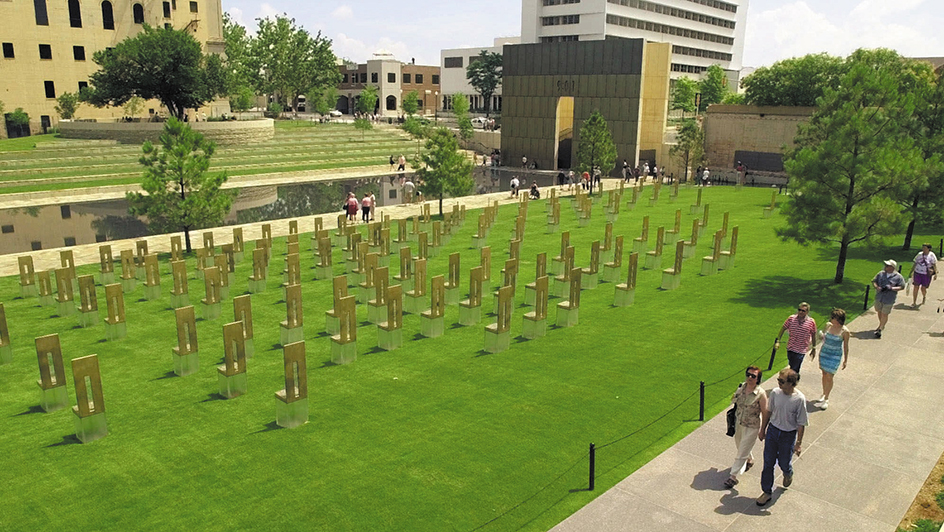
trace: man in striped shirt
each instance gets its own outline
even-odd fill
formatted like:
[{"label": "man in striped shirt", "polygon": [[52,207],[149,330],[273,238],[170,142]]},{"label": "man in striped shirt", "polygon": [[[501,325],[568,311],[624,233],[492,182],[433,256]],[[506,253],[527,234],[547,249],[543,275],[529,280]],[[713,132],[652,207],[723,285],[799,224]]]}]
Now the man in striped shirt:
[{"label": "man in striped shirt", "polygon": [[789,331],[789,339],[787,348],[789,365],[798,375],[804,358],[811,348],[815,350],[816,344],[816,323],[809,315],[809,303],[802,302],[798,305],[797,313],[787,318],[775,342],[775,348],[779,348],[780,340],[785,332]]}]

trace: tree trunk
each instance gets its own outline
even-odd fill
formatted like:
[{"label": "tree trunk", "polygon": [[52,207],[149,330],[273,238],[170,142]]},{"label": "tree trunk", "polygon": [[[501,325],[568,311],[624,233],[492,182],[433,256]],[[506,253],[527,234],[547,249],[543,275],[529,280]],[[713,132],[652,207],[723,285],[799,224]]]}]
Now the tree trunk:
[{"label": "tree trunk", "polygon": [[846,233],[843,237],[840,248],[839,257],[837,263],[836,273],[834,281],[837,285],[843,283],[844,273],[844,269],[847,258],[850,237]]},{"label": "tree trunk", "polygon": [[185,248],[187,253],[193,252],[192,251],[191,242],[189,230],[189,226],[185,226],[184,228],[185,244]]},{"label": "tree trunk", "polygon": [[906,233],[904,242],[902,248],[902,250],[906,251],[910,249],[911,243],[913,238],[914,230],[916,224],[917,212],[917,208],[920,202],[919,195],[916,194],[913,200],[912,207],[913,213],[913,217],[908,226]]},{"label": "tree trunk", "polygon": [[443,196],[441,193],[439,196],[439,214],[441,218],[443,215]]}]

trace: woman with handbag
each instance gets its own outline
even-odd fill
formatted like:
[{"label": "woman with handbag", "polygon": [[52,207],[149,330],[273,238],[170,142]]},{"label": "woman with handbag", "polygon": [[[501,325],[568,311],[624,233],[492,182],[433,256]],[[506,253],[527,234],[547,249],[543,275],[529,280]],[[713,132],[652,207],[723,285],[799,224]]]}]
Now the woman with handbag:
[{"label": "woman with handbag", "polygon": [[912,269],[913,289],[913,302],[912,307],[917,307],[918,287],[922,293],[922,304],[924,304],[926,299],[927,290],[933,276],[936,280],[936,265],[937,259],[932,250],[931,243],[923,243],[921,251],[915,257]]},{"label": "woman with handbag", "polygon": [[751,451],[758,438],[761,422],[761,417],[767,407],[767,396],[765,390],[761,387],[762,371],[756,366],[752,365],[747,367],[745,375],[747,379],[739,386],[732,399],[736,411],[734,436],[737,453],[735,460],[730,470],[730,476],[724,483],[725,487],[730,488],[734,487],[739,481],[737,477],[748,470],[754,465]]}]

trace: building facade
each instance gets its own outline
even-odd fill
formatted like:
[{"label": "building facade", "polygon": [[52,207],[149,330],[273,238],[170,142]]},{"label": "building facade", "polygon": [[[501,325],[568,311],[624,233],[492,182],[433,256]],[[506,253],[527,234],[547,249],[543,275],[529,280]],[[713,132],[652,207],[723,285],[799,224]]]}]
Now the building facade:
[{"label": "building facade", "polygon": [[338,67],[343,79],[338,87],[339,97],[336,109],[346,114],[353,114],[357,100],[364,89],[369,86],[376,86],[378,90],[377,114],[387,117],[395,117],[402,114],[402,99],[411,92],[416,91],[419,99],[419,114],[434,114],[437,108],[437,103],[442,93],[439,67],[402,63],[386,52],[377,52],[372,59],[363,64],[343,63]]},{"label": "building facade", "polygon": [[522,43],[601,40],[608,36],[643,39],[653,42],[669,43],[671,47],[671,75],[673,79],[684,76],[699,75],[712,65],[717,64],[727,71],[740,71],[742,63],[746,18],[749,0],[522,0]]},{"label": "building facade", "polygon": [[[0,34],[2,53],[0,60],[0,98],[7,113],[21,107],[31,117],[31,130],[35,133],[57,123],[56,98],[64,92],[76,92],[88,84],[89,76],[99,68],[92,60],[94,52],[110,47],[140,32],[145,24],[155,27],[171,27],[188,31],[203,45],[204,53],[223,53],[225,46],[222,29],[222,12],[220,0],[172,0],[164,1],[124,0],[85,1],[81,0],[44,0],[22,1],[0,0],[0,18],[3,22],[3,30]],[[120,108],[97,108],[82,104],[77,114],[77,118],[119,119],[126,113]],[[144,113],[160,113],[160,102],[150,101],[145,104]]]},{"label": "building facade", "polygon": [[565,41],[504,46],[503,58],[504,111],[502,115],[501,151],[504,165],[514,166],[525,157],[542,170],[576,168],[575,158],[580,142],[580,127],[594,111],[600,111],[607,123],[617,150],[617,160],[614,168],[602,168],[603,173],[616,175],[623,159],[633,165],[642,160],[663,166],[667,158],[663,141],[667,113],[669,90],[670,45],[608,36],[605,40],[583,41]]},{"label": "building facade", "polygon": [[[469,82],[466,76],[466,68],[484,51],[491,53],[502,54],[504,45],[509,44],[520,44],[520,37],[505,37],[494,39],[493,46],[482,48],[468,48],[441,50],[442,91],[443,97],[439,103],[441,110],[452,110],[452,97],[457,94],[463,94],[469,99],[471,111],[484,111],[485,104],[481,96]],[[500,113],[502,106],[502,88],[500,84],[489,102],[489,110]]]}]

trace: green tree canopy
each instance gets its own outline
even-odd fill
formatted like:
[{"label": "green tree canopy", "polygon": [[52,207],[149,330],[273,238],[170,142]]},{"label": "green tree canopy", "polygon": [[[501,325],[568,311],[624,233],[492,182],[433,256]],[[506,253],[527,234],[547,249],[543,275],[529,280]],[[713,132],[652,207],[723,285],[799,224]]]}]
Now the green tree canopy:
[{"label": "green tree canopy", "polygon": [[21,108],[17,108],[6,117],[6,122],[13,126],[29,126],[29,115]]},{"label": "green tree canopy", "polygon": [[836,89],[845,68],[844,59],[824,53],[818,53],[779,61],[768,67],[761,67],[741,81],[741,85],[745,92],[745,104],[761,106],[816,106],[817,99],[823,96],[825,88]]},{"label": "green tree canopy", "polygon": [[403,98],[401,106],[404,112],[409,116],[413,116],[418,112],[419,106],[419,96],[417,91],[414,90],[407,93]]},{"label": "green tree canopy", "polygon": [[113,48],[100,50],[94,53],[93,61],[101,68],[90,76],[88,90],[82,90],[81,98],[95,107],[120,106],[136,95],[146,99],[158,99],[168,110],[172,116],[182,120],[186,109],[200,107],[226,91],[221,60],[218,55],[203,56],[200,44],[186,31],[163,28],[158,30],[145,24],[142,32],[119,43]]},{"label": "green tree canopy", "polygon": [[319,92],[330,86],[336,86],[340,81],[341,75],[336,65],[336,58],[331,49],[331,40],[322,36],[320,32],[314,37],[284,14],[273,18],[258,19],[258,30],[250,45],[250,71],[254,77],[256,90],[262,94],[271,94],[286,107],[297,110],[298,96],[313,92]]},{"label": "green tree canopy", "polygon": [[144,167],[142,187],[145,193],[133,192],[127,194],[130,214],[147,217],[150,229],[156,233],[184,230],[187,252],[191,251],[190,230],[219,225],[231,206],[235,193],[221,190],[221,186],[228,179],[224,173],[212,174],[207,173],[211,156],[214,152],[214,144],[182,122],[172,118],[165,124],[158,147],[148,141],[142,146],[143,155],[139,160]]},{"label": "green tree canopy", "polygon": [[709,105],[721,103],[724,99],[729,90],[727,86],[727,78],[722,68],[717,65],[711,65],[707,70],[704,78],[700,81],[698,85],[701,96],[699,111],[705,111]]},{"label": "green tree canopy", "polygon": [[452,98],[452,108],[457,120],[459,133],[460,137],[466,140],[473,138],[474,131],[469,112],[470,106],[468,98],[463,93],[456,93]]},{"label": "green tree canopy", "polygon": [[794,148],[786,154],[785,165],[793,193],[784,208],[787,225],[777,230],[779,236],[805,245],[839,243],[835,282],[843,282],[845,264],[850,245],[863,241],[874,242],[885,236],[901,233],[904,217],[898,199],[909,196],[911,189],[926,187],[927,177],[914,169],[922,166],[922,155],[907,130],[915,109],[914,94],[904,89],[914,81],[904,62],[883,51],[860,51],[846,59],[845,71],[837,88],[826,88],[809,123],[800,126]]},{"label": "green tree canopy", "polygon": [[472,177],[473,164],[458,148],[458,143],[454,135],[447,128],[437,128],[430,135],[425,146],[426,150],[414,164],[420,183],[418,188],[427,197],[435,197],[439,199],[439,214],[443,214],[443,199],[446,194],[455,197],[470,194],[474,187],[474,181]]},{"label": "green tree canopy", "polygon": [[501,54],[489,52],[486,50],[482,50],[477,58],[471,59],[466,71],[467,78],[470,83],[482,97],[485,105],[486,116],[488,116],[490,111],[489,107],[492,96],[501,84],[502,80],[502,71],[503,63]]},{"label": "green tree canopy", "polygon": [[[579,172],[589,172],[592,177],[596,168],[604,175],[608,174],[614,167],[617,155],[610,131],[605,119],[599,111],[595,110],[585,122],[581,125],[576,154],[577,163],[576,167]],[[593,180],[591,178],[591,193]]]},{"label": "green tree canopy", "polygon": [[701,165],[704,159],[704,133],[698,122],[694,118],[683,122],[678,129],[677,136],[677,144],[670,149],[669,154],[677,160],[682,168],[685,176],[683,181],[687,181],[691,167]]},{"label": "green tree canopy", "polygon": [[354,127],[362,132],[362,140],[365,136],[367,131],[373,128],[372,122],[363,115],[371,114],[375,112],[378,100],[378,88],[375,86],[367,86],[362,91],[360,95],[356,98],[355,110],[362,115],[354,120]]},{"label": "green tree canopy", "polygon": [[78,93],[63,92],[57,99],[57,104],[55,107],[55,111],[59,114],[61,119],[69,120],[73,119],[81,102]]},{"label": "green tree canopy", "polygon": [[671,94],[671,109],[675,110],[680,109],[686,112],[695,112],[695,95],[698,91],[698,83],[690,78],[686,77],[680,77],[674,81],[674,83]]},{"label": "green tree canopy", "polygon": [[323,91],[314,93],[314,108],[321,116],[327,116],[331,111],[336,109],[337,103],[339,96],[338,90],[336,86],[331,86],[324,89]]},{"label": "green tree canopy", "polygon": [[225,68],[228,78],[228,94],[230,98],[232,107],[236,110],[236,106],[232,106],[232,101],[242,98],[248,88],[252,95],[253,77],[251,70],[251,46],[252,40],[244,27],[236,22],[228,13],[223,13],[223,32],[225,43]]}]

